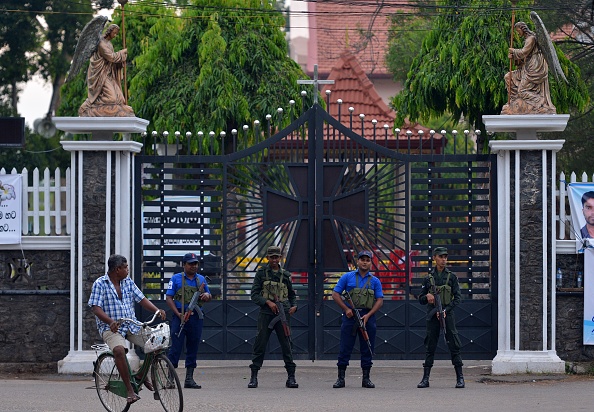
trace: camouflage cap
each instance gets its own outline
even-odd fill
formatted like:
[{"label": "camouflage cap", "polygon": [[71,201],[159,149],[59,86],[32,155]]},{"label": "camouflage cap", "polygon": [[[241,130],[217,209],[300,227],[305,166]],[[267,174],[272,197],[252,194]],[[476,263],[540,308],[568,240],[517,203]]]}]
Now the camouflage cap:
[{"label": "camouflage cap", "polygon": [[438,246],[440,247],[435,247],[433,254],[433,256],[442,255],[448,255],[448,252],[446,247]]},{"label": "camouflage cap", "polygon": [[267,250],[267,256],[282,256],[282,252],[280,247],[276,246],[269,246]]}]

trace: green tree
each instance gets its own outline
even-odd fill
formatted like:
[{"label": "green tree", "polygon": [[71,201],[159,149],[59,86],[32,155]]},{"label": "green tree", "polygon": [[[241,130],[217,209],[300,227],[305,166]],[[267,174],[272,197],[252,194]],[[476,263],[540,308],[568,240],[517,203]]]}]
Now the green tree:
[{"label": "green tree", "polygon": [[37,57],[35,53],[41,45],[41,40],[38,29],[38,23],[36,19],[36,10],[40,10],[43,4],[43,0],[33,0],[25,2],[14,0],[4,0],[0,6],[0,99],[11,106],[16,113],[18,101],[19,87],[30,79],[36,71],[36,63]]},{"label": "green tree", "polygon": [[[407,116],[413,121],[427,119],[449,113],[454,121],[464,117],[474,128],[483,131],[478,144],[482,151],[486,135],[481,116],[489,114],[499,114],[502,106],[507,102],[507,94],[503,76],[509,68],[507,53],[511,28],[511,2],[507,0],[494,0],[487,3],[477,0],[456,1],[452,0],[438,0],[439,14],[433,20],[432,29],[425,38],[419,53],[412,63],[403,91],[393,98],[392,105],[398,112],[396,123],[400,125]],[[578,67],[572,63],[562,54],[558,53],[561,65],[569,81],[569,86],[551,80],[551,98],[559,113],[583,111],[590,99]],[[530,27],[529,8],[533,1],[517,1],[516,21],[525,21]],[[516,37],[514,47],[522,47],[522,40]]]},{"label": "green tree", "polygon": [[420,49],[423,41],[431,26],[431,19],[420,11],[420,15],[406,15],[394,14],[391,18],[391,25],[389,30],[388,49],[386,56],[386,65],[396,81],[404,82],[406,80],[409,70],[416,55]]},{"label": "green tree", "polygon": [[138,116],[151,120],[151,127],[158,130],[203,131],[216,133],[238,129],[256,119],[263,120],[267,114],[275,114],[278,107],[286,107],[290,99],[295,99],[301,92],[296,80],[306,77],[298,65],[288,57],[287,44],[283,33],[284,17],[275,8],[274,2],[263,2],[256,0],[193,0],[181,12],[179,17],[150,27],[151,36],[155,36],[154,41],[143,43],[142,53],[135,58],[136,71],[130,82],[130,102]]}]

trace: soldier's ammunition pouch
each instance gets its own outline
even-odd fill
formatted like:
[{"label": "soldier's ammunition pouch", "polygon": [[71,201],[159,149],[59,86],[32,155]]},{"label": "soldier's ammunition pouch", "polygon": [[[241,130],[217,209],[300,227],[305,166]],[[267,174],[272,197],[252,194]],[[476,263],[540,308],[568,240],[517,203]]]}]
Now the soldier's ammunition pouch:
[{"label": "soldier's ammunition pouch", "polygon": [[266,279],[263,283],[262,292],[262,296],[266,299],[274,301],[277,299],[281,302],[285,302],[288,298],[288,289],[287,285],[283,282],[284,274],[281,270],[280,281],[274,281],[270,280],[268,270],[266,272]]},{"label": "soldier's ammunition pouch", "polygon": [[356,308],[361,309],[371,309],[375,301],[374,290],[369,287],[370,285],[371,278],[368,279],[363,288],[359,287],[359,278],[356,274],[356,287],[350,291],[351,297]]},{"label": "soldier's ammunition pouch", "polygon": [[280,302],[285,302],[288,298],[288,287],[283,283],[267,280],[263,282],[262,295],[265,298],[274,301],[276,296]]},{"label": "soldier's ammunition pouch", "polygon": [[436,286],[433,276],[430,276],[430,280],[433,287],[434,286],[441,299],[442,305],[447,306],[452,300],[452,295],[451,286],[449,285],[450,275],[449,271],[445,284],[440,286]]},{"label": "soldier's ammunition pouch", "polygon": [[173,298],[173,299],[178,301],[181,302],[182,300],[182,290],[184,294],[184,298],[183,301],[187,304],[190,302],[195,292],[199,289],[196,287],[184,285],[182,288],[178,289]]}]

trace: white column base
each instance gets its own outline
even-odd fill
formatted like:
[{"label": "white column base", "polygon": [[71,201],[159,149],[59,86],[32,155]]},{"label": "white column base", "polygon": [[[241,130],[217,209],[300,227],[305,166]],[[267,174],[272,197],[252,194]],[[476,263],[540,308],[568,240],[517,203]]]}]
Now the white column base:
[{"label": "white column base", "polygon": [[565,373],[565,362],[558,357],[555,351],[503,351],[499,350],[492,362],[492,375],[502,375],[522,373]]},{"label": "white column base", "polygon": [[[93,362],[98,358],[98,353],[93,350],[89,350],[77,351],[75,350],[70,352],[64,359],[58,361],[58,374],[83,374],[87,375],[93,373]],[[136,353],[132,350],[128,350],[127,356],[130,366],[135,371],[140,368],[140,360]]]}]

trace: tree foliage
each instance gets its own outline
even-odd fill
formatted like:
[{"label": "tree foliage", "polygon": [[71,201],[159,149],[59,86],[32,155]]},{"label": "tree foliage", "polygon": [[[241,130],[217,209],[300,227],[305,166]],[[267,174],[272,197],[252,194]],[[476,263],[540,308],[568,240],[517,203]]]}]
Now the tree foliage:
[{"label": "tree foliage", "polygon": [[59,91],[69,67],[78,36],[85,23],[91,19],[94,7],[100,8],[110,5],[111,1],[101,0],[97,1],[85,0],[74,2],[70,0],[32,0],[26,1],[4,0],[0,6],[0,99],[12,105],[16,111],[20,88],[37,74],[52,85],[53,93],[47,112],[53,113],[59,102]]},{"label": "tree foliage", "polygon": [[4,0],[0,5],[0,101],[8,104],[17,110],[19,88],[24,82],[28,81],[36,71],[36,57],[35,53],[41,45],[41,40],[38,30],[38,23],[36,19],[36,11],[42,8],[43,0],[32,0],[24,3],[17,0]]},{"label": "tree foliage", "polygon": [[151,127],[160,130],[213,131],[217,133],[237,129],[258,119],[262,121],[267,114],[275,114],[278,107],[287,107],[290,99],[296,99],[300,90],[296,80],[306,77],[298,65],[288,57],[287,44],[282,29],[285,19],[274,7],[274,3],[254,0],[198,0],[189,2],[193,7],[184,8],[179,19],[171,19],[151,28],[151,34],[155,36],[155,40],[147,44],[135,61],[137,71],[131,80],[130,101],[138,116],[151,120]]},{"label": "tree foliage", "polygon": [[404,82],[414,59],[421,47],[423,41],[431,26],[431,19],[425,15],[402,16],[396,13],[391,19],[391,25],[389,31],[388,50],[386,54],[386,65],[396,81]]},{"label": "tree foliage", "polygon": [[[448,112],[455,121],[463,117],[475,128],[485,131],[481,115],[499,114],[502,106],[507,102],[507,93],[503,77],[509,69],[508,51],[511,31],[511,3],[507,0],[495,0],[488,2],[473,0],[460,1],[443,0],[436,2],[442,7],[433,21],[432,29],[425,38],[418,54],[411,65],[403,91],[393,98],[392,105],[398,112],[397,125],[407,117],[414,121],[438,116]],[[551,96],[558,113],[583,111],[590,99],[578,67],[567,59],[562,53],[558,53],[561,65],[569,81],[569,86],[551,80]],[[532,28],[528,7],[532,1],[517,1],[516,21],[524,21]],[[523,44],[523,40],[516,36],[513,47],[520,48]]]},{"label": "tree foliage", "polygon": [[[187,6],[176,9],[167,4],[141,0],[125,7],[126,40],[129,60],[133,64],[128,66],[129,102],[138,117],[150,120],[149,129],[161,131],[185,131],[229,132],[257,120],[263,121],[267,114],[274,115],[279,107],[287,107],[290,100],[299,96],[300,90],[296,80],[307,77],[300,68],[289,56],[283,29],[285,21],[273,2],[262,2],[255,0],[189,0]],[[63,88],[63,103],[59,112],[63,115],[74,115],[84,100],[84,73]],[[120,35],[113,42],[115,49],[120,49],[122,40]],[[114,22],[119,24],[122,15],[118,12],[114,16]],[[197,150],[197,142],[193,142],[192,150]]]}]

